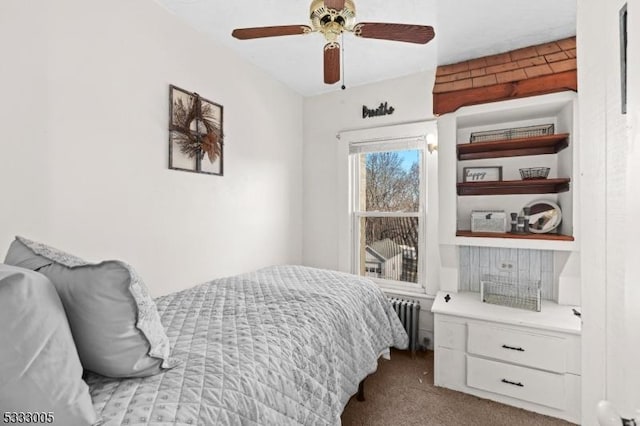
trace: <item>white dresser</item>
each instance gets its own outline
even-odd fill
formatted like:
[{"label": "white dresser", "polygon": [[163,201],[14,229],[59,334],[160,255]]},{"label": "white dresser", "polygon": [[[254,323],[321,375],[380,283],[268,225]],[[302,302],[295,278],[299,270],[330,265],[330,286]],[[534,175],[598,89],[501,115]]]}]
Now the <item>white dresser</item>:
[{"label": "white dresser", "polygon": [[435,355],[435,385],[460,391],[580,424],[581,376],[581,347],[580,343],[581,321],[574,313],[572,307],[544,301],[541,313],[482,303],[478,293],[468,293],[438,292],[432,308],[435,321],[434,329]]}]

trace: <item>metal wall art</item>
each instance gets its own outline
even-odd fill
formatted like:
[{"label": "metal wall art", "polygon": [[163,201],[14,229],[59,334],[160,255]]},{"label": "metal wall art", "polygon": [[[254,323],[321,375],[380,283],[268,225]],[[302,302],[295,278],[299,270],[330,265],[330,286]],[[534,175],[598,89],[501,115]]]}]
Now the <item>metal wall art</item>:
[{"label": "metal wall art", "polygon": [[365,105],[362,106],[362,118],[364,119],[370,117],[375,117],[379,116],[392,115],[396,109],[392,106],[388,106],[388,102],[381,102],[379,106],[375,109],[370,108]]},{"label": "metal wall art", "polygon": [[189,92],[170,84],[169,135],[169,169],[179,170],[223,176],[223,106],[203,98],[195,92]]}]

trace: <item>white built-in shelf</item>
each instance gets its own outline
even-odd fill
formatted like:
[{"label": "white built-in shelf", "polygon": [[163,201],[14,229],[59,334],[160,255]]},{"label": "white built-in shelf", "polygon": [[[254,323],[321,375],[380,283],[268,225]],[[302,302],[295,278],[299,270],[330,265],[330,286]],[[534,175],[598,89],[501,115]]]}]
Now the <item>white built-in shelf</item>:
[{"label": "white built-in shelf", "polygon": [[494,237],[484,236],[472,236],[474,233],[462,231],[457,231],[457,236],[453,238],[451,244],[459,246],[494,247],[545,250],[568,251],[578,251],[578,245],[575,240],[563,239],[523,238],[506,238],[499,236]]},{"label": "white built-in shelf", "polygon": [[[440,140],[439,159],[444,166],[439,168],[439,184],[441,189],[440,204],[440,218],[441,224],[440,243],[445,245],[514,248],[577,252],[579,248],[579,242],[575,240],[578,219],[576,197],[579,174],[577,159],[574,150],[576,146],[576,95],[572,91],[464,107],[455,112],[441,116],[438,120],[438,132]],[[508,212],[520,212],[523,206],[538,200],[550,201],[559,205],[564,215],[558,231],[562,234],[514,236],[510,234],[486,235],[468,232],[471,226],[471,213],[475,210],[498,210]],[[554,123],[556,134],[515,139],[468,143],[470,136],[473,132],[521,127]],[[463,182],[464,167],[502,167],[502,177],[500,181],[488,182]],[[551,173],[548,179],[520,180],[519,167],[550,167]]]},{"label": "white built-in shelf", "polygon": [[[572,334],[581,334],[582,323],[581,318],[574,314],[573,308],[581,312],[579,307],[558,304],[551,301],[543,300],[541,311],[537,312],[485,303],[481,302],[480,293],[470,292],[453,292],[439,291],[436,296],[431,311],[436,314],[443,314],[494,322]],[[449,295],[449,300],[444,299]]]},{"label": "white built-in shelf", "polygon": [[524,234],[512,233],[479,232],[478,232],[460,230],[456,232],[456,236],[466,237],[487,238],[499,238],[522,239],[544,240],[559,241],[574,241],[574,237],[571,236],[553,233],[528,233]]}]

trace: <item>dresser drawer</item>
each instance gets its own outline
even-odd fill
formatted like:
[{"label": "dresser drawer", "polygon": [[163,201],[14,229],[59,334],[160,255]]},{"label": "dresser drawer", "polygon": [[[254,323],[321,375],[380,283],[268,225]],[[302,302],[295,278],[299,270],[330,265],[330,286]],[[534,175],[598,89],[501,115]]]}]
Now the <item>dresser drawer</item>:
[{"label": "dresser drawer", "polygon": [[565,339],[553,336],[533,333],[527,331],[500,327],[484,324],[468,323],[468,342],[467,349],[469,353],[542,369],[555,372],[563,373],[567,371],[566,364],[567,352]]},{"label": "dresser drawer", "polygon": [[436,315],[435,322],[435,344],[440,347],[465,351],[466,349],[466,339],[467,327],[465,323],[443,320]]},{"label": "dresser drawer", "polygon": [[564,410],[566,404],[564,375],[537,370],[529,368],[474,357],[467,355],[467,386],[519,399],[554,408]]}]

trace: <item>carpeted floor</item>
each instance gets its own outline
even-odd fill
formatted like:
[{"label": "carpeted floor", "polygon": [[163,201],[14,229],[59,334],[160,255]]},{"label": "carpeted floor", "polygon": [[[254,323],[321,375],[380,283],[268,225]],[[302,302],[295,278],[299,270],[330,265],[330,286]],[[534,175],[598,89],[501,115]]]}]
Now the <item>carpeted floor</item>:
[{"label": "carpeted floor", "polygon": [[566,426],[572,424],[567,422],[487,400],[470,395],[433,386],[433,351],[421,352],[413,360],[409,352],[392,350],[391,361],[380,359],[378,370],[367,378],[365,384],[365,402],[359,402],[353,397],[349,402],[342,415],[342,424],[346,426],[356,425],[361,426],[413,425],[430,426],[461,426],[465,425],[482,426],[523,426],[527,425],[544,426]]}]

